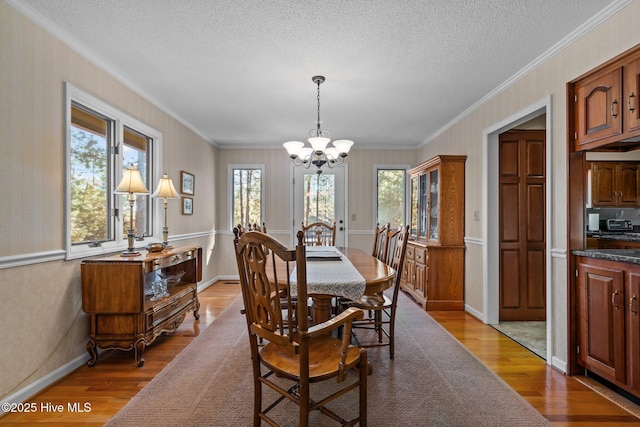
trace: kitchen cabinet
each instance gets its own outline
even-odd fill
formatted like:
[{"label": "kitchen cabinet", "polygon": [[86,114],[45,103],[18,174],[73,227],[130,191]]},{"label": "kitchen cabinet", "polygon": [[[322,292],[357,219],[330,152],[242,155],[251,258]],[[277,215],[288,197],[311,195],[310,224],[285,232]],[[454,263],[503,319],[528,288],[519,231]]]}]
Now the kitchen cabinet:
[{"label": "kitchen cabinet", "polygon": [[407,247],[401,282],[401,288],[410,295],[427,310],[464,310],[464,304],[464,166],[466,156],[441,155],[433,158],[417,166],[409,171],[411,186],[411,215],[410,237]]},{"label": "kitchen cabinet", "polygon": [[576,143],[578,147],[588,145],[605,138],[616,136],[622,134],[622,120],[620,112],[620,105],[622,94],[622,68],[616,68],[593,76],[575,84],[576,120]]},{"label": "kitchen cabinet", "polygon": [[628,55],[603,67],[575,82],[573,87],[574,101],[574,142],[576,151],[598,149],[606,151],[617,151],[637,148],[640,141],[640,111],[638,107],[638,93],[640,73],[640,52],[633,52]]},{"label": "kitchen cabinet", "polygon": [[577,270],[577,310],[579,318],[578,327],[578,363],[583,367],[607,380],[630,393],[640,397],[640,301],[640,265],[636,264],[577,256],[576,260]]},{"label": "kitchen cabinet", "polygon": [[141,251],[141,255],[135,257],[109,256],[84,260],[81,265],[82,297],[82,307],[84,312],[90,315],[90,336],[86,347],[90,357],[87,365],[92,366],[97,362],[98,348],[107,349],[133,350],[136,363],[139,368],[144,364],[143,354],[145,347],[151,344],[161,333],[174,331],[183,321],[188,311],[193,310],[195,319],[199,319],[198,310],[197,283],[202,277],[202,249],[198,247],[181,247],[179,248],[168,248],[160,252],[151,252]]},{"label": "kitchen cabinet", "polygon": [[591,185],[592,203],[593,207],[636,207],[640,206],[638,195],[639,183],[640,175],[638,162],[613,162],[604,161],[600,162],[591,162]]},{"label": "kitchen cabinet", "polygon": [[624,271],[621,264],[604,260],[580,258],[577,260],[578,272],[577,289],[580,318],[579,349],[579,360],[584,367],[608,379],[624,382],[625,378],[624,319],[624,307],[620,311],[620,305],[624,297]]}]

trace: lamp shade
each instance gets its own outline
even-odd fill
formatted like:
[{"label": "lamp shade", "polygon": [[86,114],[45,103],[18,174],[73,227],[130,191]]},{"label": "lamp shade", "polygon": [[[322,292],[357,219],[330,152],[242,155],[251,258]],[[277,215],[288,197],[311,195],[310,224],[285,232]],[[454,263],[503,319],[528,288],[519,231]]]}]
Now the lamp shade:
[{"label": "lamp shade", "polygon": [[174,199],[179,197],[179,196],[171,180],[165,172],[159,182],[155,192],[150,196],[155,198],[160,197],[168,199]]},{"label": "lamp shade", "polygon": [[140,173],[132,164],[128,169],[125,170],[123,177],[119,185],[114,191],[115,194],[148,194],[149,192],[144,183],[141,177]]}]

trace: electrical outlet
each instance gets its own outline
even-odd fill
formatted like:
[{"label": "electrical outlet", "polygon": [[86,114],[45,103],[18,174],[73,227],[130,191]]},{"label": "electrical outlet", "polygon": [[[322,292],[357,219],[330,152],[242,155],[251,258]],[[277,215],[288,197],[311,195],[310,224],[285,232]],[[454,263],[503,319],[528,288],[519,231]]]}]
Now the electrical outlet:
[{"label": "electrical outlet", "polygon": [[353,213],[351,215],[351,221],[356,221],[356,215],[357,214]]},{"label": "electrical outlet", "polygon": [[479,212],[480,211],[476,210],[474,212],[474,221],[479,221]]}]

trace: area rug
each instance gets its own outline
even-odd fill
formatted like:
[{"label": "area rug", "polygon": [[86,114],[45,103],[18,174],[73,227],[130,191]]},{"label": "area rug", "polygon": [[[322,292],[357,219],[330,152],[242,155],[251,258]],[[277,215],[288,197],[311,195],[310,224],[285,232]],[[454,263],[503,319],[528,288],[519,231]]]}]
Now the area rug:
[{"label": "area rug", "polygon": [[[374,369],[368,383],[368,414],[369,426],[547,426],[552,425],[525,400],[490,370],[409,298],[401,293],[398,303],[395,359],[389,359],[388,347],[369,348],[367,353]],[[107,422],[109,426],[151,425],[158,426],[251,426],[252,420],[253,390],[249,348],[245,321],[240,312],[242,301],[239,296],[201,335],[188,346],[120,411]],[[285,403],[271,413],[279,424],[285,426],[297,426],[297,409],[293,404]],[[331,409],[351,417],[357,409],[357,393],[350,393],[331,403]],[[309,423],[315,426],[334,426],[336,422],[315,411]],[[334,386],[332,381],[312,385],[312,393],[323,392]]]}]

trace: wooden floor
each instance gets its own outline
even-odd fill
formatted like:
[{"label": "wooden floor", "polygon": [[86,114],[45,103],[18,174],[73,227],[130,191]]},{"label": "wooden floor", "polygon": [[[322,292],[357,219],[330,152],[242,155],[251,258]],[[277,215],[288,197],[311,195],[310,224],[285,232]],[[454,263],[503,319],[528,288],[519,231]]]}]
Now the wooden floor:
[{"label": "wooden floor", "polygon": [[[57,425],[101,425],[112,416],[150,381],[187,345],[205,329],[240,292],[239,286],[232,282],[218,282],[199,294],[201,304],[200,319],[196,322],[190,313],[178,330],[172,334],[159,337],[145,352],[145,365],[136,369],[132,352],[112,351],[103,353],[94,367],[82,367],[28,401],[38,408],[35,413],[10,413],[0,418],[0,424],[11,425],[40,424]],[[640,426],[640,420],[614,403],[571,378],[546,365],[542,359],[471,316],[462,312],[429,312],[432,316],[527,400],[555,426]],[[69,412],[67,406],[75,403],[82,407],[86,403],[90,405],[90,410],[83,412]],[[48,412],[41,410],[42,405],[63,405],[63,412]]]}]

